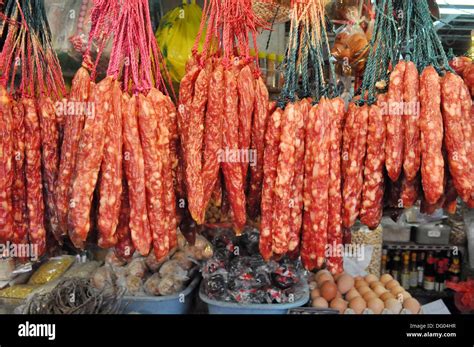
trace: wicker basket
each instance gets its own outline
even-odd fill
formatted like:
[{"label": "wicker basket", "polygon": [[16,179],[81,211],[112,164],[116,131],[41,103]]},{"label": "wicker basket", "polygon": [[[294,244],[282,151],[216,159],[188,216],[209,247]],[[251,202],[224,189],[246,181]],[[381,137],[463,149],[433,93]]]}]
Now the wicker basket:
[{"label": "wicker basket", "polygon": [[253,9],[256,16],[262,20],[271,23],[284,23],[290,20],[290,0],[262,0],[258,1],[253,1]]}]

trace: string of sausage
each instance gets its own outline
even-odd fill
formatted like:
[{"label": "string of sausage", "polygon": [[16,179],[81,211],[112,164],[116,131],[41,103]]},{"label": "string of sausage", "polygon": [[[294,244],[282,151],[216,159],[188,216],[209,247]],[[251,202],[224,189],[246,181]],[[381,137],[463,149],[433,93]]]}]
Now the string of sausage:
[{"label": "string of sausage", "polygon": [[151,96],[146,97],[142,94],[138,96],[138,126],[143,153],[145,172],[145,180],[147,208],[151,231],[155,255],[158,260],[162,259],[169,252],[169,240],[167,227],[165,223],[164,203],[163,162],[162,154],[159,142],[159,136],[158,119],[157,114],[153,106],[153,102]]},{"label": "string of sausage", "polygon": [[37,257],[43,255],[46,249],[46,231],[44,227],[44,206],[41,167],[41,138],[39,121],[34,100],[30,98],[23,98],[22,100],[25,110],[25,131],[26,169],[27,205],[29,224],[29,237],[30,243],[36,247]]},{"label": "string of sausage", "polygon": [[[152,89],[149,96],[157,113],[158,126],[157,127],[157,139],[159,159],[161,160],[161,178],[163,182],[162,186],[163,212],[163,217],[162,222],[165,235],[164,242],[165,243],[158,253],[155,249],[155,255],[161,255],[156,259],[161,259],[168,254],[169,250],[176,246],[177,240],[176,229],[177,225],[176,210],[176,201],[173,187],[172,172],[172,163],[170,154],[171,150],[170,140],[171,138],[170,125],[172,117],[169,112],[170,107],[168,99],[165,95],[156,89]],[[154,243],[154,248],[156,247],[156,243]]]},{"label": "string of sausage", "polygon": [[[238,118],[238,100],[237,79],[235,71],[232,69],[224,71],[225,95],[225,105],[223,127],[223,144],[226,151],[236,156],[239,149],[238,128],[239,121]],[[224,175],[225,184],[233,216],[234,224],[237,235],[240,234],[246,222],[245,197],[243,182],[242,166],[239,162],[235,163],[228,160],[223,160],[221,167]]]},{"label": "string of sausage", "polygon": [[327,116],[328,112],[328,101],[323,97],[319,104],[310,111],[310,121],[308,125],[312,124],[309,132],[307,129],[306,140],[309,141],[305,155],[305,162],[310,156],[310,165],[306,166],[308,177],[305,183],[305,213],[307,217],[303,216],[303,221],[304,225],[303,232],[302,259],[307,269],[312,269],[321,267],[325,258],[325,246],[327,242],[328,213],[329,195],[329,159],[330,137],[330,121]]},{"label": "string of sausage", "polygon": [[[184,81],[185,85],[180,89],[180,114],[182,118],[181,125],[181,141],[184,148],[185,175],[188,201],[188,207],[192,217],[198,224],[202,224],[204,220],[204,215],[205,209],[203,205],[203,200],[204,194],[202,182],[202,149],[204,129],[204,114],[208,96],[209,72],[207,67],[200,70],[197,66],[189,73],[190,77]],[[188,85],[194,78],[193,74],[199,71],[194,84],[194,89]]]},{"label": "string of sausage", "polygon": [[348,156],[349,163],[347,164],[343,189],[343,223],[344,227],[349,228],[354,224],[359,214],[361,199],[361,195],[363,187],[363,172],[366,153],[368,118],[369,110],[367,104],[354,110],[355,114],[354,126],[351,131],[355,133],[350,136],[353,140],[352,145],[349,149]]},{"label": "string of sausage", "polygon": [[434,204],[442,197],[444,190],[444,160],[442,151],[443,141],[443,118],[441,112],[441,94],[440,79],[436,70],[431,66],[425,68],[420,77],[420,129],[421,133],[420,137],[421,161],[421,173],[422,185],[425,199],[428,204]]},{"label": "string of sausage", "polygon": [[12,108],[13,124],[13,137],[16,141],[13,141],[13,163],[14,177],[12,191],[12,213],[14,222],[13,231],[13,243],[18,244],[26,244],[28,241],[28,221],[26,203],[26,187],[25,164],[25,121],[24,108],[21,102],[13,102]]},{"label": "string of sausage", "polygon": [[385,95],[381,95],[378,100],[378,104],[370,106],[369,114],[367,144],[367,153],[365,161],[363,190],[362,191],[362,200],[360,212],[360,218],[361,222],[374,230],[379,224],[382,216],[383,208],[384,182],[385,146],[386,125],[382,111],[383,107],[381,107],[386,101]]},{"label": "string of sausage", "polygon": [[42,147],[42,156],[43,178],[46,207],[45,211],[46,215],[47,226],[57,240],[61,240],[61,233],[59,228],[59,224],[57,216],[54,190],[58,175],[59,165],[59,131],[56,119],[54,106],[50,97],[42,97],[39,102],[38,112],[41,131]]},{"label": "string of sausage", "polygon": [[122,136],[122,116],[121,112],[122,94],[119,81],[115,81],[111,89],[111,112],[107,124],[105,134],[105,141],[103,153],[103,158],[101,166],[101,177],[99,189],[100,198],[99,203],[98,227],[99,231],[98,245],[103,248],[113,247],[117,242],[116,232],[119,218],[121,202],[122,184],[122,147],[123,143]]},{"label": "string of sausage", "polygon": [[252,130],[251,149],[256,155],[256,163],[249,168],[251,172],[248,196],[248,213],[253,218],[258,215],[261,198],[261,188],[263,180],[263,160],[266,124],[268,115],[268,104],[269,96],[268,91],[261,77],[256,80],[255,91],[255,104]]},{"label": "string of sausage", "polygon": [[286,106],[283,115],[281,125],[280,149],[277,167],[277,174],[275,182],[274,191],[275,196],[273,214],[272,233],[273,243],[272,247],[273,253],[280,255],[287,253],[289,251],[290,223],[292,201],[292,183],[295,172],[295,140],[298,129],[298,118],[301,114],[298,103],[291,103]]},{"label": "string of sausage", "polygon": [[220,150],[222,150],[222,129],[224,110],[224,70],[222,64],[217,64],[211,76],[208,95],[208,103],[205,121],[204,148],[204,163],[202,173],[202,177],[204,193],[204,206],[207,206],[211,198],[213,192],[216,186],[221,186],[218,179],[220,166],[218,155]]},{"label": "string of sausage", "polygon": [[297,250],[299,246],[302,222],[303,204],[304,165],[305,139],[305,122],[308,118],[308,114],[311,108],[311,103],[306,99],[304,99],[299,102],[296,115],[296,135],[294,141],[295,151],[295,155],[294,159],[295,163],[295,169],[291,185],[292,196],[290,210],[290,220],[289,243],[288,248],[290,252]]},{"label": "string of sausage", "polygon": [[303,200],[304,205],[303,220],[303,226],[301,252],[301,258],[305,267],[308,269],[314,269],[316,266],[315,255],[311,255],[311,247],[312,233],[314,232],[311,218],[311,214],[313,205],[313,194],[312,190],[313,178],[313,169],[315,156],[314,152],[317,140],[315,127],[318,105],[312,107],[307,117],[305,133],[305,147],[304,170],[304,177]]},{"label": "string of sausage", "polygon": [[419,74],[416,66],[413,62],[409,61],[406,64],[403,86],[403,98],[405,111],[403,119],[404,123],[404,161],[403,165],[405,177],[408,181],[412,181],[415,179],[420,167],[421,158],[420,153],[420,136],[419,113]]},{"label": "string of sausage", "polygon": [[264,165],[264,179],[262,189],[261,214],[261,223],[259,245],[260,253],[265,260],[269,260],[273,253],[273,233],[272,226],[274,199],[275,199],[274,192],[275,183],[277,175],[277,169],[279,153],[279,149],[281,130],[281,124],[283,115],[283,111],[277,108],[269,118],[267,130],[265,136]]},{"label": "string of sausage", "polygon": [[[71,193],[71,188],[78,150],[79,143],[84,125],[85,117],[84,112],[65,117],[65,121],[63,141],[61,149],[61,155],[56,192],[56,206],[60,231],[61,235],[65,235],[67,231],[67,217],[70,203]],[[70,97],[70,102],[84,103],[89,99],[91,86],[90,77],[86,69],[82,67],[77,72],[72,82]]]},{"label": "string of sausage", "polygon": [[387,172],[391,180],[394,182],[399,178],[403,164],[404,146],[404,137],[403,108],[403,94],[404,78],[406,67],[406,61],[400,61],[393,70],[390,76],[390,81],[388,95],[388,117],[386,117],[387,126],[386,143],[386,164]]},{"label": "string of sausage", "polygon": [[[470,135],[471,128],[470,122],[465,117],[462,112],[461,93],[463,89],[463,80],[458,76],[448,72],[442,79],[441,83],[442,103],[442,110],[445,132],[444,141],[447,152],[448,162],[454,185],[461,199],[467,203],[472,199],[473,187],[474,186],[472,164],[469,160],[469,156],[471,137],[467,138],[468,133]],[[464,131],[463,127],[470,128]]]},{"label": "string of sausage", "polygon": [[468,88],[463,82],[461,88],[460,94],[462,118],[463,126],[462,128],[465,141],[464,145],[465,145],[468,158],[468,165],[469,163],[468,171],[470,179],[471,185],[471,193],[468,201],[466,201],[469,208],[474,208],[474,142],[473,138],[474,134],[474,130],[472,127],[471,112],[473,104]]},{"label": "string of sausage", "polygon": [[[239,106],[238,112],[239,116],[239,147],[240,151],[250,157],[249,149],[251,144],[252,126],[252,119],[255,103],[255,80],[249,65],[245,65],[240,71],[238,75],[237,82]],[[243,183],[245,188],[249,161],[247,160],[242,160],[242,167]]]},{"label": "string of sausage", "polygon": [[112,109],[111,102],[111,92],[113,85],[112,77],[107,77],[96,86],[91,94],[95,105],[95,115],[86,117],[83,130],[81,134],[77,155],[71,194],[71,202],[68,216],[69,236],[75,247],[83,250],[91,225],[90,215],[92,204],[92,200],[98,177],[103,157],[103,151],[105,143],[105,136],[107,124]]},{"label": "string of sausage", "polygon": [[343,268],[343,258],[337,255],[336,250],[341,246],[343,241],[342,228],[342,202],[341,179],[341,156],[342,134],[342,124],[344,116],[344,101],[340,98],[336,98],[329,101],[331,106],[330,133],[329,173],[328,210],[328,231],[327,242],[332,248],[332,255],[327,258],[327,266],[330,272],[334,274],[342,272]]},{"label": "string of sausage", "polygon": [[12,239],[13,235],[12,201],[12,186],[14,178],[14,173],[12,161],[13,155],[13,147],[12,126],[11,99],[7,92],[6,88],[0,85],[0,242],[3,243]]},{"label": "string of sausage", "polygon": [[137,111],[137,100],[135,96],[130,97],[124,93],[122,97],[123,145],[124,155],[123,159],[128,191],[128,197],[130,208],[129,226],[132,241],[134,246],[140,254],[145,255],[149,253],[152,240],[152,236],[147,211],[147,205],[144,155],[140,141],[140,136],[138,128]]},{"label": "string of sausage", "polygon": [[178,217],[176,207],[175,181],[176,177],[176,168],[178,164],[178,159],[177,155],[178,151],[178,138],[179,136],[177,128],[176,109],[170,97],[161,94],[164,106],[161,115],[163,122],[160,128],[164,127],[161,132],[162,136],[165,136],[167,129],[168,135],[168,141],[169,145],[163,147],[164,153],[164,172],[163,176],[165,187],[165,198],[164,196],[165,210],[168,226],[169,246],[170,250],[174,249],[177,245],[177,233]]}]

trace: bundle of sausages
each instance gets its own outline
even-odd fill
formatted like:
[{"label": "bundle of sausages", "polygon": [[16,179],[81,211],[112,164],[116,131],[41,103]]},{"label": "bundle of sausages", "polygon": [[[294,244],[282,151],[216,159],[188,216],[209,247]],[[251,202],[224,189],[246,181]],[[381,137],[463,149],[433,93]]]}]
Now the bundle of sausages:
[{"label": "bundle of sausages", "polygon": [[[42,1],[21,2],[8,1],[2,14],[2,28],[6,37],[0,57],[2,73],[0,87],[0,243],[13,242],[18,250],[28,243],[32,245],[28,254],[18,254],[19,258],[39,257],[46,252],[47,233],[57,235],[58,225],[54,200],[54,188],[58,172],[60,131],[62,126],[60,117],[55,113],[55,102],[65,94],[65,88],[58,60],[53,50]],[[17,73],[21,67],[21,75]]]},{"label": "bundle of sausages", "polygon": [[[246,222],[246,211],[248,206],[249,215],[256,217],[260,203],[261,185],[263,178],[263,155],[264,137],[269,104],[268,92],[255,64],[254,59],[250,57],[247,33],[251,31],[255,33],[256,19],[254,18],[250,1],[230,1],[222,5],[217,1],[210,1],[204,11],[209,17],[203,17],[201,27],[207,22],[208,32],[202,53],[198,55],[197,50],[201,37],[197,37],[192,59],[187,63],[187,70],[180,87],[178,120],[182,155],[184,166],[184,177],[178,177],[178,181],[184,181],[189,211],[192,217],[199,225],[204,223],[206,209],[212,196],[221,203],[223,191],[227,197],[235,230],[239,234]],[[212,52],[208,44],[214,40],[221,42],[224,51]],[[242,21],[235,21],[234,15],[246,12]],[[234,48],[238,48],[240,56],[234,56]],[[223,187],[221,186],[220,171],[223,177]],[[249,175],[249,181],[247,190],[247,179]]]},{"label": "bundle of sausages", "polygon": [[[342,245],[342,182],[341,159],[344,117],[344,101],[340,98],[319,97],[329,94],[330,84],[323,79],[324,73],[320,64],[322,58],[312,53],[321,54],[329,49],[325,43],[327,39],[324,19],[324,5],[321,1],[293,2],[289,45],[286,60],[285,85],[280,97],[280,106],[286,105],[284,109],[279,107],[269,118],[265,135],[264,164],[264,179],[262,188],[260,250],[263,258],[280,257],[286,254],[293,258],[300,255],[305,267],[311,270],[326,265],[333,273],[342,272],[342,258],[339,250]],[[314,62],[315,74],[310,74],[305,70]],[[303,34],[306,30],[316,34],[310,38]],[[297,96],[314,94],[314,99]],[[312,81],[309,76],[321,76]],[[313,100],[319,100],[318,104],[313,106]]]},{"label": "bundle of sausages", "polygon": [[[177,225],[174,177],[177,164],[176,142],[177,138],[176,110],[171,98],[153,86],[154,82],[166,93],[160,71],[161,56],[153,38],[147,1],[137,0],[123,5],[118,14],[116,25],[112,28],[126,28],[121,34],[114,37],[113,56],[109,64],[108,77],[96,84],[92,82],[88,72],[84,67],[78,71],[73,81],[71,96],[72,102],[86,102],[94,106],[92,115],[82,114],[67,118],[64,131],[66,135],[62,146],[60,170],[57,187],[57,206],[62,233],[67,232],[75,247],[84,249],[90,229],[98,229],[98,245],[104,248],[115,247],[117,255],[123,258],[131,257],[135,249],[145,257],[153,247],[156,259],[161,260],[177,245],[176,231]],[[141,38],[149,45],[139,45],[139,57],[127,43]],[[120,62],[126,59],[130,60],[131,70],[124,69]],[[145,68],[137,69],[138,60]],[[153,63],[149,56],[149,51],[154,54]],[[139,38],[135,37],[130,33],[139,33]],[[93,26],[99,34],[102,29]],[[99,15],[108,12],[103,8]],[[123,84],[118,81],[121,76]]]},{"label": "bundle of sausages", "polygon": [[[344,116],[344,102],[341,98],[330,99],[322,98],[318,105],[312,106],[310,100],[306,99],[288,104],[284,110],[278,109],[270,116],[265,137],[264,166],[264,177],[261,207],[262,211],[260,245],[261,254],[266,259],[276,256],[301,252],[302,261],[309,270],[322,266],[326,257],[326,244],[336,246],[342,244],[341,152],[342,128]],[[327,260],[332,272],[342,272],[342,257],[330,256]]]}]

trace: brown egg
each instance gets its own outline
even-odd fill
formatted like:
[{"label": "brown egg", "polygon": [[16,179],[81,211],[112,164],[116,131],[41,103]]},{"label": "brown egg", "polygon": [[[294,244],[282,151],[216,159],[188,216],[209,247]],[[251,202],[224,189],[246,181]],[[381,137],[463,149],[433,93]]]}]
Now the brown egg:
[{"label": "brown egg", "polygon": [[356,281],[360,280],[364,280],[364,277],[362,276],[357,276],[353,279]]},{"label": "brown egg", "polygon": [[398,298],[399,294],[403,293],[406,290],[403,287],[399,286],[393,288],[389,291],[397,298]]},{"label": "brown egg", "polygon": [[317,282],[313,281],[311,281],[310,283],[309,281],[309,286],[310,290],[312,290],[318,288]]},{"label": "brown egg", "polygon": [[311,306],[315,308],[320,308],[325,309],[323,308],[328,308],[328,303],[325,299],[321,297],[317,297],[312,301]]},{"label": "brown egg", "polygon": [[362,297],[365,293],[370,292],[371,292],[371,289],[367,286],[361,286],[363,287],[359,287],[358,290],[358,291],[361,295]]},{"label": "brown egg", "polygon": [[355,280],[354,288],[355,287],[357,289],[361,287],[362,286],[368,286],[367,282],[365,280],[361,279],[357,280]]},{"label": "brown egg", "polygon": [[379,281],[374,281],[370,283],[369,286],[372,290],[376,288],[374,287],[381,286],[383,287],[383,284]]},{"label": "brown egg", "polygon": [[329,307],[334,309],[338,310],[340,314],[343,314],[344,312],[347,308],[348,303],[344,300],[341,298],[336,298],[332,300]]},{"label": "brown egg", "polygon": [[413,314],[418,314],[420,310],[421,307],[419,303],[416,299],[412,298],[409,298],[403,302],[403,307],[408,310]]},{"label": "brown egg", "polygon": [[354,285],[354,280],[352,276],[345,274],[343,275],[342,275],[337,279],[337,283],[338,289],[342,294],[346,294]]},{"label": "brown egg", "polygon": [[392,280],[393,280],[393,277],[389,274],[385,274],[380,277],[380,282],[385,285]]},{"label": "brown egg", "polygon": [[314,300],[316,298],[321,296],[320,293],[319,289],[315,288],[317,289],[313,289],[311,292],[311,299]]},{"label": "brown egg", "polygon": [[336,298],[343,298],[342,294],[338,291],[337,291],[335,299]]},{"label": "brown egg", "polygon": [[360,297],[361,296],[359,292],[354,288],[352,288],[346,295],[345,297],[347,301],[350,301],[356,297]]},{"label": "brown egg", "polygon": [[372,274],[367,274],[369,275],[365,276],[365,281],[370,284],[370,283],[378,281],[378,280],[377,276],[376,276]]},{"label": "brown egg", "polygon": [[385,307],[384,303],[381,299],[377,298],[373,298],[367,302],[367,307],[375,313],[373,314],[378,314],[382,313],[382,312]]},{"label": "brown egg", "polygon": [[372,299],[377,298],[378,298],[376,294],[374,292],[370,291],[371,292],[367,292],[362,296],[365,301],[368,302]]},{"label": "brown egg", "polygon": [[352,309],[353,309],[356,314],[362,314],[362,313],[367,306],[366,307],[366,303],[364,299],[360,297],[356,297],[350,301],[348,307]]},{"label": "brown egg", "polygon": [[331,275],[327,273],[323,273],[322,275],[318,277],[317,284],[318,282],[318,287],[321,288],[323,284],[323,283],[328,281],[332,283],[334,283],[334,279],[333,279],[332,275]]},{"label": "brown egg", "polygon": [[386,289],[391,290],[396,287],[400,286],[400,283],[396,280],[392,280],[385,284]]},{"label": "brown egg", "polygon": [[346,274],[344,273],[346,272],[342,272],[338,273],[334,275],[333,276],[335,281],[337,282],[340,277]]},{"label": "brown egg", "polygon": [[387,308],[391,313],[395,314],[399,314],[402,308],[402,305],[398,300],[394,299],[387,299],[389,300],[385,301],[385,308]]},{"label": "brown egg", "polygon": [[332,277],[332,276],[328,270],[321,270],[317,272],[314,276],[314,280],[317,282],[319,282],[320,277],[324,275],[329,275],[331,279]]},{"label": "brown egg", "polygon": [[387,289],[386,289],[382,286],[376,286],[373,291],[374,291],[375,294],[380,297],[382,294],[388,292]]},{"label": "brown egg", "polygon": [[390,292],[386,292],[382,294],[379,298],[385,302],[386,301],[390,299],[395,299],[395,297]]},{"label": "brown egg", "polygon": [[329,302],[336,297],[337,293],[337,287],[334,283],[330,281],[325,281],[320,289],[321,296]]},{"label": "brown egg", "polygon": [[412,298],[411,294],[409,292],[405,291],[401,293],[403,298],[403,301],[408,300],[406,299]]}]

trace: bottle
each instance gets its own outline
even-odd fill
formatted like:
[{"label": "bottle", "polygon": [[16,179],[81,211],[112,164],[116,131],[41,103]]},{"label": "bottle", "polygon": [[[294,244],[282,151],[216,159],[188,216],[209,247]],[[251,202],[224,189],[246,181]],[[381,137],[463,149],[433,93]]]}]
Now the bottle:
[{"label": "bottle", "polygon": [[387,256],[388,252],[387,249],[383,249],[382,253],[381,266],[381,273],[382,275],[388,273],[387,262]]},{"label": "bottle", "polygon": [[403,254],[403,266],[402,271],[400,276],[401,278],[401,284],[404,289],[408,290],[410,287],[410,270],[409,266],[410,262],[409,254],[408,252]]},{"label": "bottle", "polygon": [[267,57],[267,67],[266,84],[269,89],[276,89],[277,87],[277,81],[276,60],[276,54],[273,53],[269,53]]},{"label": "bottle", "polygon": [[460,265],[460,261],[459,256],[453,256],[452,259],[451,265],[449,266],[448,275],[448,279],[450,282],[457,283],[460,281],[460,271],[461,273]]},{"label": "bottle", "polygon": [[418,279],[417,260],[417,254],[416,252],[412,252],[411,254],[410,273],[410,288],[416,288],[418,285]]},{"label": "bottle", "polygon": [[422,288],[423,287],[424,275],[425,257],[425,252],[421,252],[418,257],[417,265],[418,277],[418,287]]},{"label": "bottle", "polygon": [[435,259],[432,253],[433,252],[429,252],[426,264],[424,271],[424,276],[423,287],[425,290],[432,291],[435,289],[435,274],[436,276],[435,267]]},{"label": "bottle", "polygon": [[400,282],[401,278],[400,279],[401,271],[401,263],[400,252],[398,251],[397,250],[393,258],[392,265],[392,277],[396,280]]},{"label": "bottle", "polygon": [[442,260],[438,260],[435,281],[435,291],[439,292],[443,292],[445,288],[445,263],[444,259],[440,259]]},{"label": "bottle", "polygon": [[266,52],[262,52],[261,50],[258,54],[258,61],[260,70],[262,75],[262,79],[265,81],[266,81],[267,71],[267,56]]}]

